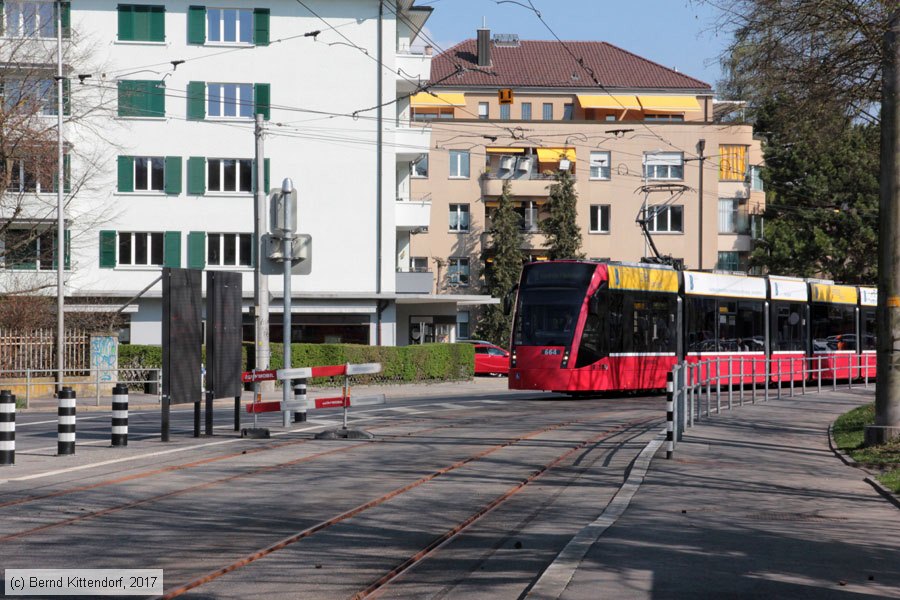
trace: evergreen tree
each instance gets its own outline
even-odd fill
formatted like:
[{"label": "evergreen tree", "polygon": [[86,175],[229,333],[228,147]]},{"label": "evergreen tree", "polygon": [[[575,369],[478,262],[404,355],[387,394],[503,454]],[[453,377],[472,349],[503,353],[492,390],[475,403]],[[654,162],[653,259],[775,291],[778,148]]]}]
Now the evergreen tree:
[{"label": "evergreen tree", "polygon": [[[522,250],[523,237],[520,227],[520,216],[515,212],[512,201],[509,181],[505,181],[499,201],[499,205],[492,217],[492,224],[489,232],[492,236],[492,246],[486,249],[482,257],[483,264],[487,264],[485,258],[492,257],[491,269],[485,273],[485,291],[493,297],[503,299],[519,281],[524,256]],[[505,347],[509,341],[511,322],[511,315],[504,314],[502,304],[488,306],[479,320],[476,336]]]},{"label": "evergreen tree", "polygon": [[555,176],[555,183],[550,186],[550,193],[548,203],[550,215],[539,223],[541,232],[545,234],[547,238],[548,255],[551,260],[558,259],[584,258],[584,254],[580,252],[582,243],[581,232],[580,228],[577,224],[577,196],[574,186],[574,178],[566,171],[558,171]]}]

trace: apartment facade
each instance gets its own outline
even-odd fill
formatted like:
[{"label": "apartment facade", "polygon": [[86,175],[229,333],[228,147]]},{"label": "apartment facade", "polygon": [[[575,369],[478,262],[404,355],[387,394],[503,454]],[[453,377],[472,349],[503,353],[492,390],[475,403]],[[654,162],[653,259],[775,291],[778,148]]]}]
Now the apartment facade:
[{"label": "apartment facade", "polygon": [[[236,271],[242,274],[246,339],[252,339],[254,274],[258,251],[254,233],[254,194],[257,186],[255,114],[263,114],[264,190],[280,187],[282,179],[291,177],[298,192],[298,232],[313,236],[311,272],[292,277],[292,340],[299,342],[341,342],[391,345],[425,341],[420,323],[455,323],[459,305],[492,301],[472,290],[437,296],[431,272],[410,273],[398,263],[398,249],[408,245],[410,234],[430,224],[430,203],[412,201],[409,192],[410,165],[431,147],[431,129],[400,117],[408,107],[401,101],[429,77],[431,55],[410,48],[432,10],[409,0],[380,3],[376,0],[218,1],[209,5],[183,1],[112,3],[101,0],[83,0],[65,5],[65,68],[68,112],[65,127],[67,163],[77,184],[67,189],[67,310],[114,311],[125,305],[129,324],[122,336],[134,343],[161,342],[161,269],[165,266]],[[52,50],[56,31],[49,22],[56,3],[37,0],[3,3],[7,42],[30,37]],[[0,278],[6,290],[21,285],[22,276],[54,278],[56,266],[39,254],[5,262]],[[271,341],[282,340],[282,276],[269,277]],[[54,197],[32,185],[34,218],[48,221]],[[431,333],[429,340],[455,340],[455,326]]]},{"label": "apartment facade", "polygon": [[[710,85],[603,42],[520,41],[514,36],[491,36],[488,30],[479,30],[479,38],[464,41],[435,57],[432,66],[432,87],[411,99],[411,120],[431,126],[432,149],[428,156],[413,165],[412,194],[431,198],[432,218],[428,232],[412,237],[410,268],[442,269],[438,288],[442,293],[478,288],[486,255],[489,266],[491,218],[505,183],[509,183],[525,238],[523,252],[533,261],[546,259],[545,239],[537,224],[547,216],[547,203],[554,174],[564,168],[575,178],[583,253],[589,258],[634,261],[655,255],[638,221],[643,219],[660,254],[673,257],[692,269],[746,270],[753,235],[760,224],[765,201],[759,176],[762,154],[749,124],[723,122],[720,115],[728,105],[716,102]],[[460,321],[472,321],[472,314],[461,314]]]}]

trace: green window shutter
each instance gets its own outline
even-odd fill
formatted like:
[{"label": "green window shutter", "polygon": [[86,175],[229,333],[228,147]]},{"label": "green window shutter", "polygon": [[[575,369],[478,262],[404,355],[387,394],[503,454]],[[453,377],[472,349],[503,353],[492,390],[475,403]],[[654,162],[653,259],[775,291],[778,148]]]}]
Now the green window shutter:
[{"label": "green window shutter", "polygon": [[187,163],[188,174],[187,193],[193,195],[201,195],[205,194],[206,188],[205,157],[189,157]]},{"label": "green window shutter", "polygon": [[131,41],[135,40],[135,23],[134,6],[130,5],[120,5],[118,7],[118,37],[119,41]]},{"label": "green window shutter", "polygon": [[100,238],[99,244],[100,260],[100,268],[116,268],[116,245],[117,237],[115,231],[104,230],[99,232]]},{"label": "green window shutter", "polygon": [[135,81],[125,80],[120,80],[117,85],[118,91],[118,116],[122,117],[137,116],[138,112],[137,105],[137,89]]},{"label": "green window shutter", "polygon": [[134,192],[134,159],[130,156],[118,156],[118,191],[123,193]]},{"label": "green window shutter", "polygon": [[203,6],[189,6],[188,11],[188,43],[201,45],[205,43],[206,39],[206,8]]},{"label": "green window shutter", "polygon": [[62,82],[63,86],[63,113],[66,117],[71,115],[71,80],[68,78],[64,78]]},{"label": "green window shutter", "polygon": [[165,8],[162,6],[150,6],[149,9],[149,35],[147,39],[148,41],[165,42]]},{"label": "green window shutter", "polygon": [[206,86],[205,82],[191,81],[187,87],[187,118],[190,120],[201,120],[205,119],[205,104]]},{"label": "green window shutter", "polygon": [[270,159],[265,157],[264,162],[264,191],[267,195],[270,189]]},{"label": "green window shutter", "polygon": [[164,188],[166,193],[172,195],[177,195],[181,193],[182,189],[182,158],[177,156],[165,156],[164,179]]},{"label": "green window shutter", "polygon": [[188,233],[188,268],[195,269],[204,269],[206,265],[205,255],[206,243],[206,233],[193,231]]},{"label": "green window shutter", "polygon": [[64,179],[63,184],[63,189],[64,193],[71,193],[71,154],[64,154],[63,159],[63,175]]},{"label": "green window shutter", "polygon": [[181,231],[166,231],[164,237],[164,267],[181,268]]},{"label": "green window shutter", "polygon": [[254,101],[255,107],[254,114],[263,114],[265,120],[270,120],[270,84],[259,83],[254,85]]},{"label": "green window shutter", "polygon": [[270,44],[270,10],[265,8],[256,8],[254,11],[254,22],[253,41],[255,45],[266,46]]},{"label": "green window shutter", "polygon": [[61,10],[60,17],[62,32],[62,37],[67,38],[71,38],[71,2],[66,1],[60,3]]},{"label": "green window shutter", "polygon": [[147,110],[145,116],[152,117],[165,117],[165,83],[162,81],[148,81],[146,86],[147,90]]}]

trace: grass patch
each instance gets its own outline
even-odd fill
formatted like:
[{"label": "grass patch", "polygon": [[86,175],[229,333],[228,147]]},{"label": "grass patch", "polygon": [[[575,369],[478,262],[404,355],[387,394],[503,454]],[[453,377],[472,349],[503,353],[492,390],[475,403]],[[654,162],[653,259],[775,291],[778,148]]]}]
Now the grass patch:
[{"label": "grass patch", "polygon": [[900,440],[876,446],[868,447],[864,446],[864,434],[865,426],[874,423],[875,417],[874,402],[852,410],[839,417],[835,422],[832,429],[836,445],[863,466],[879,473],[877,477],[880,482],[895,493],[900,493]]}]

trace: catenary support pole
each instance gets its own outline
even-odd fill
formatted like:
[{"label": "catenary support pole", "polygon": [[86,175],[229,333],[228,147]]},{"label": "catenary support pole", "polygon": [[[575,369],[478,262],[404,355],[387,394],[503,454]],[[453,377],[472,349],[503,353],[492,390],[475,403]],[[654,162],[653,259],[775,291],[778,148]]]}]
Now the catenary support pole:
[{"label": "catenary support pole", "polygon": [[263,114],[256,114],[254,132],[255,140],[255,164],[256,192],[254,198],[254,243],[257,251],[254,267],[254,302],[255,324],[255,368],[262,370],[268,369],[270,358],[269,329],[269,294],[267,277],[261,273],[261,262],[266,250],[263,244],[263,235],[266,230],[266,202],[268,190],[265,188],[264,120]]}]

